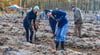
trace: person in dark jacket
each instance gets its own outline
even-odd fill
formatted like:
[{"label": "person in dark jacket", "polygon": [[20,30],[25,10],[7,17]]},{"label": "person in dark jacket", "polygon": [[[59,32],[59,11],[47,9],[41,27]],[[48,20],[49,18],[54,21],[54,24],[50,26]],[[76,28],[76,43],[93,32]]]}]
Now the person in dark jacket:
[{"label": "person in dark jacket", "polygon": [[21,9],[20,12],[23,18],[24,12],[25,11]]},{"label": "person in dark jacket", "polygon": [[[56,20],[55,21],[52,17],[48,17],[49,22],[53,35],[55,36],[56,24],[57,23]],[[47,16],[48,11],[49,12],[51,12],[51,11],[47,9],[45,10],[44,11]]]},{"label": "person in dark jacket", "polygon": [[[56,23],[57,24],[51,27],[54,27],[55,28],[55,26],[57,27],[57,32],[56,29],[55,29],[55,35],[57,36],[55,37],[55,43],[56,43],[56,46],[55,46],[57,51],[58,50],[59,42],[61,42],[61,50],[64,50],[64,41],[65,41],[65,35],[66,35],[66,32],[68,27],[68,21],[66,17],[66,13],[60,10],[53,10],[52,12],[49,12],[47,14],[48,16],[51,17],[52,19],[55,20],[55,22],[58,22]],[[51,21],[52,22],[52,21]],[[53,24],[53,23],[52,23]],[[56,25],[57,25],[57,26]]]},{"label": "person in dark jacket", "polygon": [[[34,30],[37,31],[36,24],[35,23],[37,15],[37,10],[38,12],[39,8],[38,6],[35,6],[31,11],[27,13],[27,14],[23,21],[23,25],[25,29],[26,33],[26,41],[32,43],[33,31],[32,25],[34,26]],[[30,37],[29,34],[29,30],[30,32]],[[32,23],[33,23],[34,24],[32,24]]]},{"label": "person in dark jacket", "polygon": [[23,10],[21,12],[23,18],[24,14],[24,11]]},{"label": "person in dark jacket", "polygon": [[77,36],[81,38],[82,37],[81,34],[82,23],[83,23],[82,21],[82,17],[81,10],[74,5],[71,6],[73,7],[71,7],[74,13],[74,22],[75,26],[74,33],[75,31],[75,36]]}]

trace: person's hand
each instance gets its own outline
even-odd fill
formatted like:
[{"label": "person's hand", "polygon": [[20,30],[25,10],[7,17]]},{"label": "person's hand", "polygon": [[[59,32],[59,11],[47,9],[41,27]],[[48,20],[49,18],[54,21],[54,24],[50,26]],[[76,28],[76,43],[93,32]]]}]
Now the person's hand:
[{"label": "person's hand", "polygon": [[34,26],[34,24],[30,24],[33,26]]},{"label": "person's hand", "polygon": [[37,29],[35,29],[35,32],[37,32]]},{"label": "person's hand", "polygon": [[76,24],[77,24],[77,22],[73,23]]},{"label": "person's hand", "polygon": [[55,34],[50,38],[55,39],[56,35]]},{"label": "person's hand", "polygon": [[37,19],[36,22],[40,22],[40,19]]},{"label": "person's hand", "polygon": [[52,17],[52,16],[51,12],[49,12],[46,14],[50,17]]},{"label": "person's hand", "polygon": [[55,36],[57,33],[57,28],[55,31]]}]

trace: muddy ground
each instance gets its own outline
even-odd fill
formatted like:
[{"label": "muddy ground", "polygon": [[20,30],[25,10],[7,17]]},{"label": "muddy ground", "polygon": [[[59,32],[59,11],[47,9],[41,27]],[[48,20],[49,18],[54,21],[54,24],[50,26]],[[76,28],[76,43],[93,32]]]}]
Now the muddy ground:
[{"label": "muddy ground", "polygon": [[54,43],[54,39],[52,39],[52,35],[48,20],[41,20],[39,24],[40,24],[38,31],[36,33],[36,37],[39,39],[35,41],[34,40],[32,41],[36,43],[36,45],[33,44],[29,45],[27,44],[30,44],[25,41],[25,30],[24,30],[22,22],[23,22],[23,18],[21,17],[19,17],[15,15],[6,15],[0,16],[0,54],[3,55],[100,55],[100,25],[98,24],[96,24],[95,17],[93,14],[84,14],[84,19],[83,19],[84,21],[82,29],[82,38],[77,37],[73,35],[74,33],[74,25],[73,18],[71,14],[70,13],[68,17],[69,23],[69,25],[68,30],[66,34],[65,47],[65,51],[53,51],[54,49],[53,50]]}]

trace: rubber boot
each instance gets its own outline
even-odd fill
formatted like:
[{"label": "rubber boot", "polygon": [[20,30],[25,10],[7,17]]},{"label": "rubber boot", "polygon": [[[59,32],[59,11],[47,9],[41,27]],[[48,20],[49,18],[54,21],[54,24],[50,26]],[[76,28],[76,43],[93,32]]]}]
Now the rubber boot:
[{"label": "rubber boot", "polygon": [[64,47],[64,41],[61,41],[61,50],[65,50]]},{"label": "rubber boot", "polygon": [[56,50],[58,50],[59,44],[58,40],[57,42],[56,40]]}]

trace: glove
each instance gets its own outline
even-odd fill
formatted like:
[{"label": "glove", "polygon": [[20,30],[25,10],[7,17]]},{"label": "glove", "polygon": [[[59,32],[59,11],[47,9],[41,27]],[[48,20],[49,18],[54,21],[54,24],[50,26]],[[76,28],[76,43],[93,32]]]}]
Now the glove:
[{"label": "glove", "polygon": [[77,24],[77,22],[73,23],[76,24]]}]

